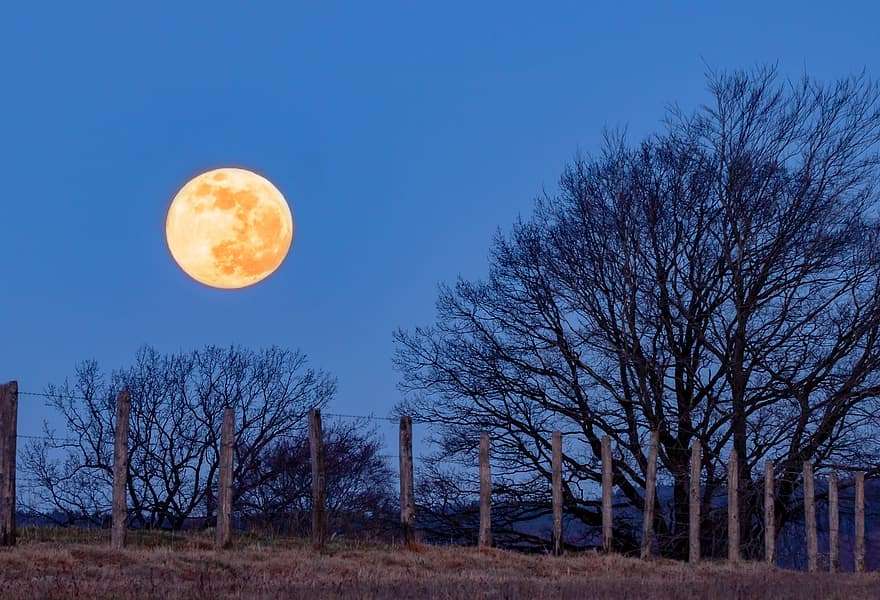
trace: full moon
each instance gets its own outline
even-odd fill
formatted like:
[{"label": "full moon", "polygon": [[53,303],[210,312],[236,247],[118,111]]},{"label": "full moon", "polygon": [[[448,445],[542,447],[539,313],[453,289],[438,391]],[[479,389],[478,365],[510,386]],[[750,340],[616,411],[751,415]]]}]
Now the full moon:
[{"label": "full moon", "polygon": [[237,168],[220,168],[200,174],[184,185],[172,200],[166,219],[166,239],[173,258],[182,269],[195,280],[214,288],[237,289],[252,285],[266,278],[280,266],[289,251],[294,235],[294,220],[289,206],[281,192],[268,180],[250,171]]}]

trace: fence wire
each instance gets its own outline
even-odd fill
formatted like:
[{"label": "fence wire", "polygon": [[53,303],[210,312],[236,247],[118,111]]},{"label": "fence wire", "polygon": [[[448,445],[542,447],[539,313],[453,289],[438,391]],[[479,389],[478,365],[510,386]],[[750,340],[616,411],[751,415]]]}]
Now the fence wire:
[{"label": "fence wire", "polygon": [[[825,464],[817,472],[816,507],[818,520],[827,520],[827,499],[822,494],[821,474],[836,471],[843,473],[861,471],[869,475],[877,473],[875,468],[860,468],[847,465]],[[433,466],[442,465],[463,469],[478,469],[478,461],[465,459],[451,460],[428,456],[422,457],[414,456],[409,457],[415,462]],[[397,423],[402,417],[347,413],[322,411],[321,416],[331,419],[343,419],[389,423]],[[839,483],[841,517],[846,517],[849,523],[853,508],[852,479],[841,479]],[[25,497],[33,498],[46,484],[44,480],[24,477],[15,481],[25,505],[32,504]],[[18,439],[33,442],[43,442],[63,444],[77,444],[77,438],[56,436],[51,434],[17,433]],[[780,540],[780,545],[786,544],[791,539],[803,539],[804,519],[796,517],[788,522],[789,532],[785,539]],[[87,401],[95,399],[73,394],[20,391],[20,396],[50,398],[66,398]],[[785,550],[789,560],[799,565],[805,560],[803,543],[792,541],[792,547]],[[708,513],[716,513],[726,510],[723,497],[726,492],[719,488],[714,491],[720,498],[709,500]],[[398,454],[384,453],[375,456],[391,463],[392,470],[397,467],[396,462],[402,457]],[[277,438],[303,440],[302,434],[276,434]],[[842,525],[841,530],[842,537],[852,537],[852,531],[848,525]],[[820,552],[827,551],[827,538],[819,537]],[[658,461],[657,481],[665,479],[660,461]],[[723,546],[723,540],[710,540],[709,545],[714,546]],[[429,424],[429,422],[411,418],[413,424]],[[866,516],[876,517],[877,512],[868,510]],[[795,495],[795,501],[802,504],[803,498]],[[659,504],[662,512],[665,502],[661,497]],[[705,470],[701,468],[701,478],[706,476]],[[756,485],[760,487],[760,476]],[[797,513],[799,507],[792,507]]]}]

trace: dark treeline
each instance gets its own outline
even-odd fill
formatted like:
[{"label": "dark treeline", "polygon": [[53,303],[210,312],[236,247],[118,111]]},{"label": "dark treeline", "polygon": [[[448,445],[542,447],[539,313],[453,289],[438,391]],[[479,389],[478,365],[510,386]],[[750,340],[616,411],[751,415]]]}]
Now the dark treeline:
[{"label": "dark treeline", "polygon": [[[133,366],[107,374],[94,361],[79,364],[73,378],[47,390],[48,404],[63,418],[64,430],[57,434],[47,427],[45,440],[25,446],[22,464],[27,477],[37,484],[32,498],[34,511],[49,512],[59,523],[107,524],[111,502],[115,403],[118,391],[128,389],[131,400],[127,494],[130,527],[178,529],[189,526],[211,526],[216,521],[220,431],[224,407],[235,408],[234,493],[233,506],[236,523],[287,534],[307,535],[310,523],[308,441],[305,418],[310,408],[324,406],[335,396],[335,381],[326,373],[308,367],[304,354],[277,348],[255,351],[238,348],[207,347],[198,351],[162,354],[147,346],[137,353]],[[333,533],[350,534],[381,530],[392,525],[393,475],[381,452],[383,442],[367,421],[330,422],[324,429],[326,461],[328,514]]]}]

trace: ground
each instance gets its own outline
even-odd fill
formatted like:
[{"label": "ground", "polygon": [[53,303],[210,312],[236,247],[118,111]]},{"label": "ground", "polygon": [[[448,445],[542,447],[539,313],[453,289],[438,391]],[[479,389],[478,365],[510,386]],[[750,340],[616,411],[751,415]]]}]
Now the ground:
[{"label": "ground", "polygon": [[325,553],[316,553],[300,540],[239,537],[231,550],[213,551],[209,536],[130,535],[130,548],[122,552],[110,551],[105,532],[54,533],[50,530],[24,530],[18,547],[0,550],[0,596],[4,599],[52,598],[123,599],[131,598],[258,599],[295,598],[395,599],[414,598],[511,598],[688,599],[692,598],[785,599],[874,599],[880,597],[880,574],[808,574],[776,570],[752,563],[733,568],[723,563],[704,563],[696,567],[667,560],[648,561],[590,553],[556,557],[452,547],[422,547],[412,552],[396,546],[332,543]]}]

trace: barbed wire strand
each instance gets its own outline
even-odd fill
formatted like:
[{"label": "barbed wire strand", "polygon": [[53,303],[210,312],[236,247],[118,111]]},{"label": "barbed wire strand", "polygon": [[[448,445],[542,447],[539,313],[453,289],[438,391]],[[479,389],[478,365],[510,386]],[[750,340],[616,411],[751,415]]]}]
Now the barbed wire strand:
[{"label": "barbed wire strand", "polygon": [[[392,422],[398,422],[400,417],[385,417],[376,415],[372,413],[370,414],[360,415],[348,413],[342,413],[326,412],[321,415],[333,418],[364,419]],[[94,397],[91,398],[70,393],[60,392],[52,394],[44,392],[38,392],[19,390],[18,395],[37,397],[50,398],[63,398],[87,401],[94,400]],[[421,423],[416,419],[412,419],[412,423]]]},{"label": "barbed wire strand", "polygon": [[17,438],[21,439],[45,441],[53,442],[76,443],[78,439],[67,437],[62,437],[47,435],[19,434],[17,434]]},{"label": "barbed wire strand", "polygon": [[[348,413],[322,412],[322,416],[332,418],[380,421],[394,423],[399,421],[401,417],[385,417],[372,414],[359,415]],[[87,401],[95,399],[62,392],[51,394],[43,392],[36,392],[19,390],[17,394],[26,396],[50,398],[60,397]],[[861,471],[871,474],[878,470],[874,466],[866,467],[832,464],[821,466],[822,471],[828,469],[852,472]],[[59,438],[42,435],[28,435],[20,434],[16,437],[24,439],[38,440],[54,442],[77,443],[74,438]],[[298,437],[293,434],[278,434],[277,437],[294,439]],[[425,424],[430,422],[411,418],[412,424]],[[450,461],[434,460],[439,463],[458,464]]]}]

